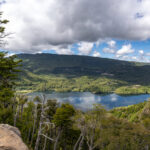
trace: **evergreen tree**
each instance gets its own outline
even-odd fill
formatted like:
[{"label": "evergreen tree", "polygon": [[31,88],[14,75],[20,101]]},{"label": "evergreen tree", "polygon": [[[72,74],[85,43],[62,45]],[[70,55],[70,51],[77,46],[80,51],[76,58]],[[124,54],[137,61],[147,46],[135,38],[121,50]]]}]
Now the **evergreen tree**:
[{"label": "evergreen tree", "polygon": [[[14,114],[13,113],[13,102],[12,98],[13,98],[15,92],[14,88],[15,86],[15,82],[14,82],[17,77],[17,72],[19,72],[18,66],[19,67],[20,65],[18,64],[22,61],[16,59],[16,56],[13,56],[7,57],[7,53],[5,52],[0,52],[0,109],[3,110],[0,114],[0,121],[4,121],[7,122],[7,117],[10,117],[11,119],[11,115],[10,116],[6,114]],[[0,46],[2,46],[4,44],[5,38],[6,37],[9,35],[5,33],[5,29],[4,25],[8,23],[8,20],[3,20],[1,19],[2,13],[0,13]],[[3,113],[4,112],[6,113]]]}]

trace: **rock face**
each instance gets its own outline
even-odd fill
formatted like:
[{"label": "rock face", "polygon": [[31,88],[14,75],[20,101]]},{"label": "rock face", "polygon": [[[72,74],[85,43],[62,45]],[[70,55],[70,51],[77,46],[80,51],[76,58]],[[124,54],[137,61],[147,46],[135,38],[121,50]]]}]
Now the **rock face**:
[{"label": "rock face", "polygon": [[28,150],[27,146],[24,144],[21,138],[21,136],[20,131],[16,128],[6,124],[0,124],[0,150]]}]

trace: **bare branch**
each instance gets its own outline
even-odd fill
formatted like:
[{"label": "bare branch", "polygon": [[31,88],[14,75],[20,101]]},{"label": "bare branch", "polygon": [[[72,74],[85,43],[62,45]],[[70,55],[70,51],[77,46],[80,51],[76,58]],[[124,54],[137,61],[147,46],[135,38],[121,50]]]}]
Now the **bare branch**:
[{"label": "bare branch", "polygon": [[56,141],[55,140],[43,134],[39,134],[41,135],[48,139],[52,141]]}]

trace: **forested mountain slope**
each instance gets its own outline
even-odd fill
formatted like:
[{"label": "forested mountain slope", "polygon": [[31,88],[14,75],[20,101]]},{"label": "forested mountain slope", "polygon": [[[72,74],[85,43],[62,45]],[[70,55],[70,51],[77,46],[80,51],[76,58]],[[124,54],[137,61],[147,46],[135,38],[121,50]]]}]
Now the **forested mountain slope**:
[{"label": "forested mountain slope", "polygon": [[[19,54],[18,57],[19,58],[23,60],[22,64],[23,66],[23,70],[25,70],[26,71],[22,73],[24,81],[26,85],[31,84],[35,81],[36,82],[40,81],[41,82],[46,80],[46,81],[51,79],[54,77],[60,77],[61,75],[61,79],[66,80],[70,83],[71,82],[72,82],[77,79],[80,80],[81,77],[85,76],[87,77],[86,81],[90,81],[90,79],[94,79],[92,82],[98,79],[99,80],[104,78],[110,81],[105,81],[111,86],[115,82],[117,86],[116,87],[124,86],[129,85],[138,85],[149,86],[150,84],[150,77],[149,79],[150,71],[150,64],[139,63],[123,61],[111,59],[92,57],[87,56],[67,55],[45,54]],[[71,84],[75,85],[75,82]],[[73,81],[69,80],[74,79]]]}]

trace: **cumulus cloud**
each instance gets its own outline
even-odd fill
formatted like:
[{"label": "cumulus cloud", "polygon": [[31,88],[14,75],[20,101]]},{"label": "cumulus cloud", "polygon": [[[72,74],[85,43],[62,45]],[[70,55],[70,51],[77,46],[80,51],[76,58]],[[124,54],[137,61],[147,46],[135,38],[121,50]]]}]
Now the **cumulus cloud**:
[{"label": "cumulus cloud", "polygon": [[115,50],[108,47],[107,47],[103,49],[103,52],[106,53],[114,54],[115,52]]},{"label": "cumulus cloud", "polygon": [[131,44],[127,44],[121,45],[123,46],[119,49],[117,49],[117,46],[115,41],[111,41],[107,42],[108,47],[105,47],[103,50],[103,52],[109,54],[113,54],[113,57],[119,59],[123,60],[136,61],[140,61],[143,59],[139,59],[145,55],[143,54],[145,54],[143,50],[139,50],[138,53],[140,54],[140,58],[137,56],[135,56],[135,50],[133,49]]},{"label": "cumulus cloud", "polygon": [[100,52],[94,51],[92,56],[96,57],[100,57],[101,56]]},{"label": "cumulus cloud", "polygon": [[110,48],[115,48],[116,44],[116,41],[112,40],[110,41],[107,42],[107,43]]},{"label": "cumulus cloud", "polygon": [[108,46],[107,48],[106,46],[103,50],[104,53],[107,53],[110,54],[108,53],[113,54],[115,53],[116,41],[112,40],[109,40],[111,41],[106,42]]},{"label": "cumulus cloud", "polygon": [[133,56],[132,55],[131,60],[137,61],[138,60],[137,56]]},{"label": "cumulus cloud", "polygon": [[139,54],[142,55],[144,54],[144,51],[143,50],[139,50]]},{"label": "cumulus cloud", "polygon": [[89,55],[91,52],[94,45],[93,43],[86,42],[82,42],[78,44],[79,47],[78,48],[79,54],[82,55]]},{"label": "cumulus cloud", "polygon": [[145,50],[139,50],[138,53],[139,51],[139,56],[137,57],[137,61],[146,62],[150,62],[150,57],[149,59],[150,53],[146,52],[143,51]]},{"label": "cumulus cloud", "polygon": [[64,54],[71,55],[75,53],[71,50],[72,46],[68,45],[70,46],[51,46],[51,50],[53,50],[58,54]]},{"label": "cumulus cloud", "polygon": [[129,55],[130,53],[126,54],[117,56],[116,57],[122,60],[135,61],[141,62],[145,62],[149,63],[150,61],[149,55],[150,57],[149,53],[150,55],[150,53],[144,52],[144,50],[138,50],[138,55],[135,54],[137,53],[131,53],[132,55]]},{"label": "cumulus cloud", "polygon": [[134,49],[132,49],[132,45],[130,44],[126,45],[123,45],[122,48],[117,51],[116,54],[117,57],[124,56],[130,54],[134,52]]},{"label": "cumulus cloud", "polygon": [[144,52],[144,50],[139,50],[139,55],[142,57],[146,56],[150,56],[150,52]]},{"label": "cumulus cloud", "polygon": [[[111,38],[125,40],[144,40],[150,38],[150,10],[149,8],[150,4],[150,0],[137,1],[139,0],[91,0],[93,1],[87,0],[35,0],[5,0],[5,3],[0,6],[2,11],[4,11],[4,17],[11,21],[7,26],[7,31],[13,33],[12,37],[9,41],[9,43],[4,49],[20,52],[20,51],[24,52],[33,53],[40,52],[41,50],[45,50],[52,49],[54,45],[57,48],[57,53],[73,53],[65,48],[62,47],[67,47],[75,43],[86,42],[96,42],[104,39]],[[90,53],[88,49],[86,53],[81,47],[80,49],[80,53],[86,54]],[[115,43],[111,42],[109,44],[112,48]],[[58,48],[61,50],[58,52]]]}]

